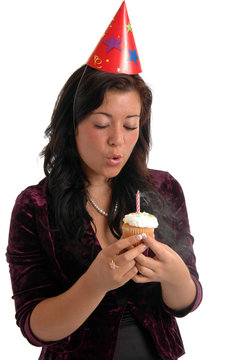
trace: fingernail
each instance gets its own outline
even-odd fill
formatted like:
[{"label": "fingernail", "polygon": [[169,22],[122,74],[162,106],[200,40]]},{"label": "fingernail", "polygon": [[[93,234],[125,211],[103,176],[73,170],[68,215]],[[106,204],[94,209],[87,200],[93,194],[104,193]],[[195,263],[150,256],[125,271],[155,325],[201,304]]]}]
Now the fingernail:
[{"label": "fingernail", "polygon": [[136,236],[137,241],[138,240],[142,240],[142,238],[143,238],[141,234],[137,235]]},{"label": "fingernail", "polygon": [[147,237],[148,236],[144,233],[142,233],[142,239],[146,239]]}]

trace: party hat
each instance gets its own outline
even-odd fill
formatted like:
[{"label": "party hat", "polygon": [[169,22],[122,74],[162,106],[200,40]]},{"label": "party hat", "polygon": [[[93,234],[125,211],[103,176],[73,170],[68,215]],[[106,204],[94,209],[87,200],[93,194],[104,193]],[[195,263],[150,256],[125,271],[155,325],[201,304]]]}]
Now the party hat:
[{"label": "party hat", "polygon": [[131,26],[125,2],[124,0],[121,6],[102,37],[86,64],[96,69],[107,72],[116,73],[137,74],[142,72],[139,58]]}]

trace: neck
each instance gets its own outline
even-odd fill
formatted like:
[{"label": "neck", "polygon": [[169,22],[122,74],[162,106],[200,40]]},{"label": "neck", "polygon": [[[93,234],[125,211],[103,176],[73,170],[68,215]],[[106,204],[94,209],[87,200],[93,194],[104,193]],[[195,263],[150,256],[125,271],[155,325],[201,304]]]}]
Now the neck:
[{"label": "neck", "polygon": [[109,206],[110,208],[112,190],[110,185],[107,181],[102,183],[91,183],[87,186],[88,198],[93,200],[98,206],[106,212],[108,212]]},{"label": "neck", "polygon": [[87,190],[90,196],[93,197],[94,195],[97,196],[106,196],[111,195],[112,190],[110,182],[106,181],[96,181],[92,182],[88,182],[90,183],[87,185]]}]

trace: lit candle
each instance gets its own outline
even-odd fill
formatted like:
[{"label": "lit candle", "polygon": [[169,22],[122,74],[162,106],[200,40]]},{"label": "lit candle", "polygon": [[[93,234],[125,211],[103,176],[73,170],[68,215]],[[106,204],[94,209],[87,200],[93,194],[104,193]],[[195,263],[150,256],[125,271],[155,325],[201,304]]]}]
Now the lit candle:
[{"label": "lit candle", "polygon": [[136,213],[139,214],[140,214],[140,191],[138,190],[136,194]]}]

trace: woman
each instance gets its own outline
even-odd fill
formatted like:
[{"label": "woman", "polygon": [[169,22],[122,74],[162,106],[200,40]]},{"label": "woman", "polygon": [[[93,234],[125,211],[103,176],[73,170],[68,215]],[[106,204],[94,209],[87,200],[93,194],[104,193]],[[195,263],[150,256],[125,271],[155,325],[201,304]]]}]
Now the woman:
[{"label": "woman", "polygon": [[[84,66],[72,75],[65,85],[57,101],[50,126],[45,130],[50,142],[43,151],[46,178],[37,185],[29,187],[18,196],[13,212],[7,254],[10,269],[16,309],[17,322],[23,333],[32,344],[43,347],[39,359],[102,359],[106,360],[133,359],[176,359],[184,353],[181,337],[174,316],[184,316],[200,304],[202,293],[195,265],[195,260],[184,198],[180,185],[169,173],[147,169],[147,159],[150,146],[150,114],[152,98],[150,90],[139,75],[111,74]],[[125,214],[135,210],[135,194],[138,189],[143,194],[141,202],[142,209],[157,216],[160,225],[155,232],[155,239],[143,236],[121,239],[122,218]],[[110,266],[113,259],[115,267]]]}]

